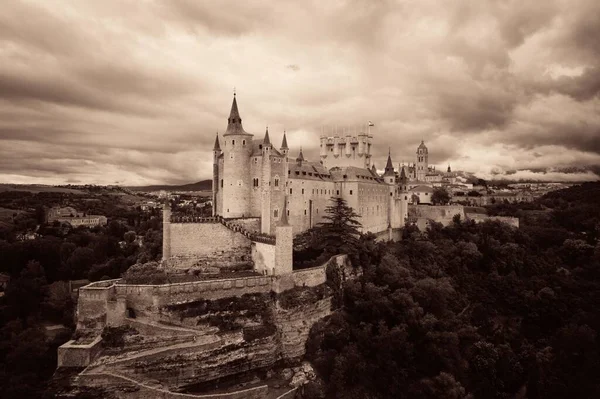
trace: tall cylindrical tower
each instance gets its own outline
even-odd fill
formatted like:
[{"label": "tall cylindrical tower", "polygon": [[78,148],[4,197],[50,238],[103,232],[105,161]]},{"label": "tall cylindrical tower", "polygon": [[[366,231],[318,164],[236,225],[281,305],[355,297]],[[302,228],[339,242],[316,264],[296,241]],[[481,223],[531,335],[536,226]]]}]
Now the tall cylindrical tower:
[{"label": "tall cylindrical tower", "polygon": [[416,179],[423,182],[428,171],[428,150],[423,141],[422,140],[417,149]]},{"label": "tall cylindrical tower", "polygon": [[223,158],[224,163],[223,167],[222,208],[222,216],[226,218],[235,218],[249,216],[251,212],[250,205],[251,175],[250,177],[250,156],[252,153],[252,141],[253,135],[244,131],[241,118],[239,114],[235,93],[228,122],[227,132],[222,136],[224,140],[223,151]]},{"label": "tall cylindrical tower", "polygon": [[163,205],[163,246],[162,257],[163,265],[171,256],[170,246],[171,244],[170,227],[171,211],[169,202],[168,197],[166,201]]},{"label": "tall cylindrical tower", "polygon": [[217,205],[219,188],[219,169],[218,165],[219,157],[222,151],[221,150],[218,136],[218,132],[217,134],[213,150],[213,170],[212,193],[212,216],[217,216]]}]

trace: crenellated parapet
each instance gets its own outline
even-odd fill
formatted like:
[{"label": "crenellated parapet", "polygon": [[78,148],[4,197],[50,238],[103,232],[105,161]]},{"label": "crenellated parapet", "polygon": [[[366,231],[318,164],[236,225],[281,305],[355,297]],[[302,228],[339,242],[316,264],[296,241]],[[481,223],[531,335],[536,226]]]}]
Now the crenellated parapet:
[{"label": "crenellated parapet", "polygon": [[217,217],[207,217],[191,216],[187,216],[173,215],[169,218],[171,223],[220,223],[221,218]]}]

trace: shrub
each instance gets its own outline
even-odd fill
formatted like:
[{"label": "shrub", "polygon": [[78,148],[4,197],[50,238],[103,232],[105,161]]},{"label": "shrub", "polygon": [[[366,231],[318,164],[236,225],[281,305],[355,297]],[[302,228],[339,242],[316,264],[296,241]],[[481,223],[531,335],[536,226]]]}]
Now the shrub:
[{"label": "shrub", "polygon": [[110,327],[108,326],[103,329],[101,336],[102,338],[102,343],[104,347],[123,347],[125,343],[124,339],[127,334],[134,334],[138,331],[128,326]]},{"label": "shrub", "polygon": [[279,306],[284,309],[291,309],[303,305],[311,304],[324,298],[330,293],[330,289],[325,283],[314,287],[295,287],[278,295]]},{"label": "shrub", "polygon": [[136,264],[132,266],[123,274],[123,278],[127,284],[164,284],[169,282],[168,276],[165,271],[160,268],[158,262],[150,262],[142,264]]}]

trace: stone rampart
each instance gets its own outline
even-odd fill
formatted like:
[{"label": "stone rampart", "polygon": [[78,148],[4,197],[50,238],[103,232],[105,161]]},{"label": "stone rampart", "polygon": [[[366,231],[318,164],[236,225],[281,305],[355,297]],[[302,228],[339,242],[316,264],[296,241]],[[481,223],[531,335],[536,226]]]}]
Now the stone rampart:
[{"label": "stone rampart", "polygon": [[165,260],[168,266],[177,269],[181,269],[195,267],[200,268],[205,266],[216,267],[231,267],[251,263],[251,240],[244,235],[230,229],[220,223],[201,223],[191,222],[177,223],[171,222],[169,226],[170,240],[169,246],[171,258]]},{"label": "stone rampart", "polygon": [[306,286],[311,287],[316,286],[322,284],[326,282],[326,264],[319,266],[305,269],[297,270],[293,271],[292,275],[295,286],[299,286],[301,287]]},{"label": "stone rampart", "polygon": [[101,350],[101,337],[97,336],[93,341],[85,344],[78,343],[74,340],[71,340],[59,347],[57,352],[58,360],[58,367],[86,367],[92,362]]},{"label": "stone rampart", "polygon": [[265,385],[227,393],[202,395],[180,393],[172,392],[167,390],[146,385],[126,376],[108,372],[89,372],[78,375],[78,384],[86,386],[111,387],[126,385],[133,386],[137,389],[128,390],[121,392],[116,392],[117,396],[124,399],[146,399],[150,398],[155,399],[262,399],[266,397],[268,392],[268,386]]},{"label": "stone rampart", "polygon": [[355,272],[349,263],[347,255],[335,255],[322,265],[310,268],[295,270],[293,271],[292,275],[294,286],[299,287],[307,286],[308,287],[313,287],[325,283],[327,279],[326,272],[327,265],[332,261],[336,263],[337,267],[341,270],[342,274],[345,278],[350,278]]},{"label": "stone rampart", "polygon": [[107,319],[108,303],[114,300],[115,293],[114,284],[120,279],[112,280],[102,281],[89,284],[79,289],[79,293],[77,305],[77,329],[92,329],[101,330],[105,326]]},{"label": "stone rampart", "polygon": [[463,221],[465,218],[464,206],[460,205],[447,205],[443,206],[423,205],[408,205],[408,216],[409,222],[417,223],[416,224],[422,232],[427,228],[428,224],[432,221],[439,223],[445,226],[451,224],[455,215],[459,214]]},{"label": "stone rampart", "polygon": [[192,282],[157,285],[141,285],[119,284],[115,286],[117,294],[125,297],[128,307],[137,312],[146,313],[151,313],[159,307],[181,303],[191,302],[203,299],[213,300],[253,293],[265,293],[271,291],[273,277],[267,276],[252,276],[239,278],[196,281]]}]

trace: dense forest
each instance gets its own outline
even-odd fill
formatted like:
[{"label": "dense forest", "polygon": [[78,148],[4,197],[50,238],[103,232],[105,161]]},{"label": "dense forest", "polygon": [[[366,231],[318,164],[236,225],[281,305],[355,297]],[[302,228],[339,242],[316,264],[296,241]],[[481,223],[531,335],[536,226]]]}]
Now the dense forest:
[{"label": "dense forest", "polygon": [[354,260],[363,276],[345,282],[339,294],[338,310],[313,327],[307,346],[307,355],[319,373],[320,379],[305,386],[300,395],[305,398],[591,398],[600,398],[600,308],[600,244],[600,183],[589,183],[548,194],[540,199],[536,207],[529,205],[502,206],[497,213],[518,214],[522,217],[521,229],[515,229],[499,222],[471,223],[456,219],[447,227],[435,224],[423,232],[408,226],[401,242],[377,244],[371,236],[362,236]]},{"label": "dense forest", "polygon": [[[55,370],[57,347],[70,339],[74,325],[74,300],[68,281],[81,279],[98,280],[118,277],[132,265],[160,259],[162,248],[162,213],[157,209],[143,213],[140,208],[124,205],[115,196],[99,195],[90,200],[78,195],[59,193],[29,193],[5,192],[0,194],[0,206],[15,210],[14,222],[0,226],[0,273],[10,278],[0,302],[0,397],[13,398],[41,398],[45,387],[45,383]],[[43,205],[69,204],[82,211],[106,215],[110,218],[107,226],[71,228],[68,224],[43,224]],[[41,235],[34,240],[16,241],[17,234],[38,225],[37,233]],[[55,337],[47,333],[44,327],[57,324],[67,327]]]}]

